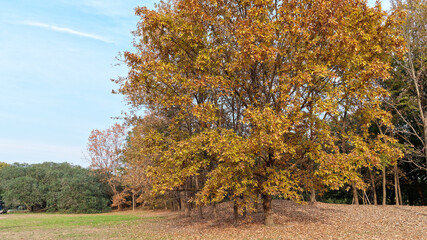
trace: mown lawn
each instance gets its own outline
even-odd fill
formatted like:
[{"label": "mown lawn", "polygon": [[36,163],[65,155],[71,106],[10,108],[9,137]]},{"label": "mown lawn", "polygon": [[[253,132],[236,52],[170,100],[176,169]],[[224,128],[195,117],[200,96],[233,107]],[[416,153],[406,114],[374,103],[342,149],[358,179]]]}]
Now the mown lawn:
[{"label": "mown lawn", "polygon": [[[137,226],[144,226],[150,229],[150,226],[165,218],[164,214],[159,212],[141,211],[134,212],[126,211],[126,212],[98,214],[60,214],[38,213],[10,214],[0,215],[0,239],[94,239],[126,239],[139,238],[130,230]],[[169,238],[166,236],[159,237],[157,236],[150,237],[150,234],[146,234],[146,239],[156,239]]]},{"label": "mown lawn", "polygon": [[25,216],[21,215],[18,219],[13,216],[2,221],[0,227],[0,231],[8,230],[19,231],[25,231],[25,230],[38,228],[42,229],[59,228],[69,228],[83,226],[93,226],[91,227],[111,225],[119,223],[128,222],[134,221],[140,219],[136,216],[128,215],[90,215],[74,216],[46,214],[45,216],[37,214],[26,214]]}]

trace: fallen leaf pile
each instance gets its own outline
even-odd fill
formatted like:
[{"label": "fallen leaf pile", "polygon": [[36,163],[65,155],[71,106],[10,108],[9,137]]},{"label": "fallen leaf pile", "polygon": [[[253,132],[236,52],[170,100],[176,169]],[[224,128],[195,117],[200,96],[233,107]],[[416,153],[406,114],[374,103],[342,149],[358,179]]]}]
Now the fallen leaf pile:
[{"label": "fallen leaf pile", "polygon": [[[346,205],[319,203],[304,205],[300,205],[290,201],[276,200],[273,203],[275,226],[269,227],[262,224],[263,216],[261,203],[256,212],[248,214],[246,218],[240,216],[238,226],[233,226],[233,212],[232,203],[223,203],[217,206],[217,218],[213,217],[211,207],[203,207],[203,220],[198,216],[198,209],[193,209],[190,217],[186,217],[183,212],[168,213],[169,218],[155,223],[149,232],[154,236],[177,239],[427,239],[427,207],[407,206],[400,206]],[[142,238],[148,237],[146,228],[143,235],[138,236]]]}]

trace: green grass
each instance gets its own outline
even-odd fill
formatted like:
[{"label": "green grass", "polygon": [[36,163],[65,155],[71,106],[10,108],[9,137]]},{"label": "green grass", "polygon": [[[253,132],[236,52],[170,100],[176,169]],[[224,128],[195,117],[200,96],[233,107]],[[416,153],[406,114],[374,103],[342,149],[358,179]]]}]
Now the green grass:
[{"label": "green grass", "polygon": [[132,212],[122,212],[98,214],[66,214],[44,213],[9,214],[0,216],[0,239],[101,239],[142,239],[164,239],[168,234],[159,236],[156,234],[152,236],[153,227],[157,228],[162,221],[166,220],[167,216],[148,212]]},{"label": "green grass", "polygon": [[36,214],[28,214],[25,218],[2,219],[0,226],[0,231],[5,230],[25,230],[29,228],[64,228],[84,226],[88,226],[92,227],[112,225],[118,223],[123,223],[129,221],[134,221],[140,219],[139,217],[132,215],[86,215],[76,216],[58,215],[42,214],[44,215]]}]

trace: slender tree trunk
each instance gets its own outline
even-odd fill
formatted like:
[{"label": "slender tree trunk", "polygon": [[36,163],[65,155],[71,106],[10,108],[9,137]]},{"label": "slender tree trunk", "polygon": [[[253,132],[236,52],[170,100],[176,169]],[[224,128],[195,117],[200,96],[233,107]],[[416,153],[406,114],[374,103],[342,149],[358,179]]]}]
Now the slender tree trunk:
[{"label": "slender tree trunk", "polygon": [[384,165],[382,173],[383,181],[382,186],[383,194],[382,205],[386,205],[386,168]]},{"label": "slender tree trunk", "polygon": [[[195,179],[196,192],[197,191],[199,191],[199,184],[198,177],[196,174]],[[197,207],[199,208],[199,215],[200,219],[203,219],[203,211],[202,206]]]},{"label": "slender tree trunk", "polygon": [[352,185],[353,195],[353,204],[358,205],[359,205],[358,193],[357,188],[355,183],[350,184]]},{"label": "slender tree trunk", "polygon": [[424,143],[425,143],[424,149],[425,159],[426,157],[425,161],[425,165],[426,175],[427,173],[427,112],[425,112],[424,123]]},{"label": "slender tree trunk", "polygon": [[[310,203],[315,203],[316,201],[316,190],[314,186],[314,182],[315,181],[311,180],[311,186],[310,199]],[[312,161],[310,165],[310,168],[311,174],[315,175],[314,174],[314,161]]]},{"label": "slender tree trunk", "polygon": [[365,202],[366,204],[371,205],[371,203],[365,189],[363,191]]},{"label": "slender tree trunk", "polygon": [[134,212],[135,210],[135,194],[132,190],[132,206]]},{"label": "slender tree trunk", "polygon": [[366,191],[363,189],[362,192],[362,201],[363,205],[367,205]]},{"label": "slender tree trunk", "polygon": [[187,212],[187,206],[185,200],[185,194],[182,190],[179,194],[180,196],[180,210],[185,212],[186,215]]},{"label": "slender tree trunk", "polygon": [[186,207],[185,211],[186,209],[185,213],[187,217],[190,217],[191,215],[191,204],[186,198]]},{"label": "slender tree trunk", "polygon": [[397,179],[398,191],[399,195],[400,205],[403,205],[402,193],[401,192],[400,181],[399,176],[398,174]]},{"label": "slender tree trunk", "polygon": [[399,205],[399,201],[400,203],[399,199],[398,188],[397,171],[397,167],[395,164],[394,169],[394,181],[395,197],[395,205]]},{"label": "slender tree trunk", "polygon": [[376,207],[378,203],[377,202],[377,198],[376,189],[374,175],[372,171],[371,170],[369,171],[371,183],[373,194],[373,202]]},{"label": "slender tree trunk", "polygon": [[268,194],[264,194],[266,195],[262,195],[263,201],[264,219],[264,224],[268,226],[270,226],[274,225],[274,221],[272,213],[272,196]]},{"label": "slender tree trunk", "polygon": [[192,207],[190,202],[189,201],[189,196],[188,196],[189,194],[188,189],[192,187],[192,182],[190,181],[191,182],[187,182],[185,186],[185,194],[186,210],[186,216],[189,217],[191,216],[191,209]]},{"label": "slender tree trunk", "polygon": [[247,210],[246,206],[245,197],[243,196],[241,197],[242,203],[244,203],[242,210],[242,218],[246,218],[247,214]]}]

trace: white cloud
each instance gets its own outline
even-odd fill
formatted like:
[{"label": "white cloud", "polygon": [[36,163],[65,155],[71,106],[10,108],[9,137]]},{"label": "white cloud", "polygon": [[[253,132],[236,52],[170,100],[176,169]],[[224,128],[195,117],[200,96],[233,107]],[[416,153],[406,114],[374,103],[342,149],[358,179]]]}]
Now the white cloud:
[{"label": "white cloud", "polygon": [[66,28],[44,23],[32,21],[24,21],[26,22],[21,22],[18,24],[24,25],[42,28],[50,30],[57,32],[60,32],[78,36],[92,39],[101,41],[107,43],[114,43],[114,42],[105,38],[104,37],[89,33],[86,33],[67,28]]}]

